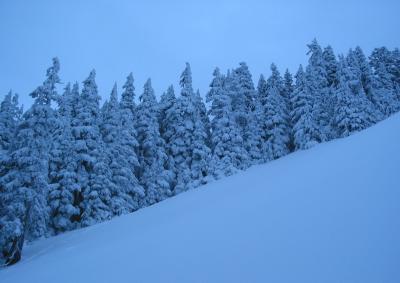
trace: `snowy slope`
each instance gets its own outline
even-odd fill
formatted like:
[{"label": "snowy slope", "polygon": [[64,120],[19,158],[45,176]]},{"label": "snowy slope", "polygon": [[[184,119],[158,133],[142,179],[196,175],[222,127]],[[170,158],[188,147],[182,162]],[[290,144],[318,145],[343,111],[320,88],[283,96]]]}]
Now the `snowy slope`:
[{"label": "snowy slope", "polygon": [[400,115],[397,115],[365,131],[347,138],[320,145],[310,150],[295,153],[265,165],[253,167],[247,171],[180,195],[153,206],[99,225],[36,242],[25,248],[23,261],[16,265],[0,271],[0,282],[184,282],[400,282]]}]

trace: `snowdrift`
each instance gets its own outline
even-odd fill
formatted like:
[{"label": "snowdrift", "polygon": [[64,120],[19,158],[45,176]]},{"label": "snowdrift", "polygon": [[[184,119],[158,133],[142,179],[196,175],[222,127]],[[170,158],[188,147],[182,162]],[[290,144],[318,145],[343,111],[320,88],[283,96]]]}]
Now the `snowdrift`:
[{"label": "snowdrift", "polygon": [[0,270],[0,282],[50,282],[248,282],[400,282],[400,115],[396,115],[371,128],[347,138],[320,145],[306,151],[301,151],[267,164],[253,167],[246,171],[177,196],[153,206],[108,222],[33,243],[25,248],[22,261],[14,266]]}]

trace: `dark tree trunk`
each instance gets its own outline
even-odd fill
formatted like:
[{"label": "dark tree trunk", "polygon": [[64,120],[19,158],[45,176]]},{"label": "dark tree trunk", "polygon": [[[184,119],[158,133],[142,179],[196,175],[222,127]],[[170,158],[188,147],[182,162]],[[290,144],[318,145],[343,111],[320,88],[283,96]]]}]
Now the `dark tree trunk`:
[{"label": "dark tree trunk", "polygon": [[23,234],[17,237],[16,237],[12,240],[12,244],[10,250],[4,253],[5,261],[5,265],[8,266],[12,265],[16,263],[21,259],[21,254],[24,240],[24,236]]}]

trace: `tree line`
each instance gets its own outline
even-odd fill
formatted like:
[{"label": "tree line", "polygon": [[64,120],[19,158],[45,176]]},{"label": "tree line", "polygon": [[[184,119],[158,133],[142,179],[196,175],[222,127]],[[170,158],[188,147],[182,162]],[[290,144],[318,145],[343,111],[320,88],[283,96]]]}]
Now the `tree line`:
[{"label": "tree line", "polygon": [[347,136],[370,126],[398,111],[400,107],[400,49],[375,48],[367,59],[360,47],[350,49],[346,55],[336,56],[331,46],[322,48],[315,39],[308,47],[308,64],[304,67],[300,66],[294,77],[288,70],[281,75],[276,65],[272,63],[269,77],[260,76],[256,88],[246,62],[224,73],[216,67],[205,102],[198,91],[193,90],[191,69],[188,62],[180,78],[180,95],[176,95],[171,85],[157,102],[150,78],[146,81],[137,103],[133,75],[129,73],[119,98],[117,86],[113,86],[109,99],[101,106],[95,78],[97,73],[92,70],[82,85],[67,83],[62,94],[57,93],[57,85],[61,83],[58,73],[61,65],[56,57],[47,71],[45,81],[30,94],[34,99],[33,105],[24,112],[18,102],[18,95],[10,92],[4,97],[0,107],[0,259],[8,265],[17,262],[20,258],[24,241],[29,241],[92,225],[148,206],[185,191],[252,166],[279,158],[293,151],[307,149],[319,143]]}]

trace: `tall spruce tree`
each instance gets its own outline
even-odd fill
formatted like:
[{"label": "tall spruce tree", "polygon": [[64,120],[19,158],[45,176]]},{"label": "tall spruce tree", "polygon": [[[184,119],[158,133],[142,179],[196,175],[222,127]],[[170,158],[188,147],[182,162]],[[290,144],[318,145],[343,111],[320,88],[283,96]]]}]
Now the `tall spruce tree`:
[{"label": "tall spruce tree", "polygon": [[83,83],[83,88],[76,107],[76,116],[72,121],[72,132],[74,137],[73,146],[77,173],[81,191],[77,193],[75,200],[75,206],[80,208],[80,214],[78,220],[82,226],[88,226],[108,219],[112,216],[110,187],[112,186],[111,177],[111,171],[108,169],[104,145],[99,127],[100,119],[100,115],[99,102],[100,98],[95,80],[96,71],[92,70],[88,77]]},{"label": "tall spruce tree", "polygon": [[367,128],[377,122],[376,111],[372,102],[368,100],[361,82],[357,67],[353,65],[347,59],[351,58],[347,58],[341,57],[338,74],[339,80],[339,84],[336,92],[337,102],[335,106],[334,121],[335,128],[338,132],[338,137],[344,137],[349,135],[354,132]]},{"label": "tall spruce tree", "polygon": [[49,174],[50,192],[48,197],[48,201],[50,208],[50,227],[55,234],[74,229],[78,226],[76,220],[79,217],[80,211],[78,207],[74,206],[75,198],[80,189],[74,156],[73,147],[73,138],[71,125],[74,113],[74,109],[79,97],[79,93],[78,84],[75,84],[72,90],[68,83],[62,96],[57,97],[58,108],[56,113],[57,117],[53,133],[52,132],[53,145],[50,152],[49,167]]},{"label": "tall spruce tree", "polygon": [[[15,208],[9,206],[17,205],[16,199],[12,191],[7,191],[5,187],[0,183],[0,264],[5,260],[7,264],[11,264],[18,260],[20,256],[20,251],[16,240],[21,233],[21,224],[18,218],[17,220],[11,211]],[[4,98],[0,106],[0,179],[10,171],[8,166],[10,158],[10,153],[18,125],[20,122],[22,113],[22,109],[18,104],[18,95],[14,94],[10,91]]]},{"label": "tall spruce tree", "polygon": [[247,150],[252,164],[256,164],[262,161],[262,151],[261,128],[261,124],[260,119],[262,108],[260,105],[260,101],[257,97],[257,93],[254,87],[251,74],[246,63],[242,62],[239,67],[234,70],[232,74],[232,79],[231,86],[233,87],[231,93],[233,110],[235,114],[237,123],[242,135],[246,149]]},{"label": "tall spruce tree", "polygon": [[[13,94],[11,90],[10,90],[3,100],[0,105],[0,150],[1,154],[5,154],[8,155],[8,151],[11,149],[16,130],[18,125],[21,120],[22,112],[22,107],[19,106],[18,101],[18,94]],[[5,160],[6,159],[1,158],[1,160]]]},{"label": "tall spruce tree", "polygon": [[282,96],[284,97],[287,104],[287,108],[289,112],[291,109],[291,98],[293,94],[294,87],[293,83],[293,79],[292,74],[288,71],[290,70],[286,69],[283,79],[283,85]]},{"label": "tall spruce tree", "polygon": [[[135,97],[134,79],[132,73],[130,73],[123,87],[124,90],[121,96],[120,107],[121,130],[120,134],[121,152],[125,159],[122,161],[126,163],[126,167],[131,171],[136,180],[132,179],[135,185],[132,189],[134,193],[132,197],[135,203],[139,205],[144,197],[144,190],[137,179],[137,173],[140,168],[137,155],[138,153],[138,146],[136,126],[136,106],[134,101]],[[131,173],[126,173],[130,175]]]},{"label": "tall spruce tree", "polygon": [[10,157],[7,162],[8,172],[0,180],[0,184],[2,188],[2,210],[5,215],[2,219],[6,219],[2,233],[5,239],[2,249],[6,251],[7,256],[6,263],[12,263],[19,260],[23,239],[31,240],[48,235],[49,211],[46,200],[48,192],[48,169],[49,149],[52,143],[50,134],[55,121],[54,111],[51,107],[51,103],[56,96],[56,85],[59,81],[58,73],[59,69],[59,59],[53,58],[53,64],[47,71],[47,77],[43,84],[31,93],[35,103],[24,113],[23,118],[16,131],[16,135],[10,150]]},{"label": "tall spruce tree", "polygon": [[176,184],[174,190],[175,194],[191,188],[196,187],[200,184],[207,182],[209,173],[208,162],[210,155],[210,150],[207,145],[207,134],[203,123],[200,116],[200,111],[196,102],[195,96],[192,85],[192,79],[190,65],[186,62],[186,67],[181,76],[180,83],[182,89],[181,95],[176,101],[173,107],[170,108],[167,113],[171,125],[170,136],[168,144],[168,151],[174,159],[174,173],[176,177]]},{"label": "tall spruce tree", "polygon": [[107,155],[106,161],[111,172],[112,183],[109,188],[111,195],[110,204],[113,215],[119,215],[131,212],[138,209],[140,206],[138,199],[135,195],[144,193],[133,171],[129,166],[128,158],[125,154],[125,145],[122,141],[122,127],[121,110],[119,106],[117,91],[117,85],[115,84],[112,90],[109,101],[104,104],[102,112],[102,122],[100,127],[105,145],[105,151]]},{"label": "tall spruce tree", "polygon": [[218,179],[224,176],[232,175],[238,170],[245,169],[249,161],[249,157],[244,145],[242,137],[236,126],[231,103],[231,99],[224,87],[224,78],[217,67],[213,73],[214,78],[210,85],[210,90],[207,95],[207,100],[210,104],[211,126],[211,140],[213,145],[211,166],[214,177]]},{"label": "tall spruce tree", "polygon": [[313,115],[315,119],[315,123],[318,123],[319,131],[319,137],[316,138],[318,142],[326,141],[334,138],[332,130],[331,119],[333,111],[333,104],[334,106],[333,96],[328,87],[328,77],[323,56],[323,51],[315,38],[308,46],[309,50],[307,54],[309,55],[309,63],[306,69],[306,76],[308,92],[312,95],[313,99],[312,103]]},{"label": "tall spruce tree", "polygon": [[[285,97],[286,105],[286,112],[287,122],[290,129],[293,127],[292,123],[291,122],[290,114],[292,110],[293,106],[292,105],[292,100],[294,89],[293,79],[292,75],[287,68],[284,75],[283,84],[283,96]],[[293,132],[290,130],[289,133],[289,141],[288,145],[289,151],[293,151],[295,149],[294,142],[294,138],[292,134]]]},{"label": "tall spruce tree", "polygon": [[140,103],[137,109],[137,125],[139,148],[139,159],[140,165],[139,178],[140,182],[145,189],[145,205],[151,205],[164,199],[171,195],[169,175],[166,171],[166,167],[168,159],[165,149],[164,141],[161,137],[159,128],[158,117],[158,107],[154,91],[151,84],[151,80],[149,79],[145,82],[143,94],[139,97]]},{"label": "tall spruce tree", "polygon": [[174,170],[175,166],[174,163],[174,159],[172,155],[168,150],[170,149],[169,144],[173,136],[174,130],[174,121],[176,121],[176,115],[178,115],[174,111],[176,100],[174,89],[172,85],[170,85],[167,90],[161,97],[159,104],[159,110],[158,112],[159,116],[159,120],[160,134],[164,142],[165,151],[168,159],[165,167],[168,174],[169,190],[172,191],[176,184],[175,181],[175,175]]},{"label": "tall spruce tree", "polygon": [[323,63],[325,68],[327,79],[327,83],[328,87],[333,87],[333,88],[337,86],[339,82],[337,73],[338,71],[338,63],[332,47],[330,45],[326,47],[325,47],[322,53]]},{"label": "tall spruce tree", "polygon": [[301,149],[306,149],[310,148],[321,141],[321,134],[318,125],[314,116],[315,112],[313,110],[313,102],[314,98],[307,84],[306,76],[301,64],[295,76],[296,80],[292,102],[291,120],[293,127],[292,129],[293,133],[294,143],[296,150]]},{"label": "tall spruce tree", "polygon": [[376,103],[378,107],[384,115],[386,117],[400,110],[400,102],[399,85],[400,81],[399,76],[400,71],[398,62],[396,65],[396,52],[391,52],[385,47],[383,47],[374,49],[370,56],[370,64],[372,67],[375,80],[375,96],[377,103]]},{"label": "tall spruce tree", "polygon": [[162,94],[160,99],[159,106],[159,116],[160,132],[165,141],[169,140],[168,139],[164,134],[168,132],[168,128],[171,126],[168,124],[168,120],[167,115],[168,110],[172,108],[176,100],[175,94],[174,90],[173,85],[170,85],[167,90],[167,91]]},{"label": "tall spruce tree", "polygon": [[263,156],[265,161],[276,159],[289,153],[290,130],[288,122],[286,98],[282,94],[284,88],[282,79],[275,64],[271,64],[271,69],[272,73],[265,84],[262,76],[259,84],[262,95],[261,99],[263,107],[263,114],[264,114],[262,127],[263,149]]},{"label": "tall spruce tree", "polygon": [[195,106],[199,114],[206,136],[206,143],[207,147],[211,148],[211,131],[210,120],[207,111],[205,103],[204,103],[199,90],[197,90],[194,97],[195,101]]}]

